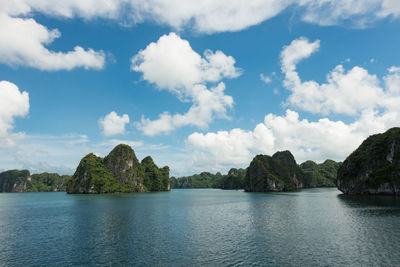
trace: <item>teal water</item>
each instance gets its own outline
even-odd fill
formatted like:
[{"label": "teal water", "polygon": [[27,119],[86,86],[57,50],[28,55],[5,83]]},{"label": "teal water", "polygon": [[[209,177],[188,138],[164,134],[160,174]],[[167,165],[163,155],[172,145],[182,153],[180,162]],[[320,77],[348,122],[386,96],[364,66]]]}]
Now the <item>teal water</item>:
[{"label": "teal water", "polygon": [[390,197],[351,197],[342,195],[335,189],[313,189],[290,193],[247,193],[240,191],[204,190],[174,190],[170,192],[154,193],[107,195],[68,195],[64,193],[22,193],[0,194],[0,266],[212,266],[280,266],[284,265],[309,266],[400,266],[400,199]]}]

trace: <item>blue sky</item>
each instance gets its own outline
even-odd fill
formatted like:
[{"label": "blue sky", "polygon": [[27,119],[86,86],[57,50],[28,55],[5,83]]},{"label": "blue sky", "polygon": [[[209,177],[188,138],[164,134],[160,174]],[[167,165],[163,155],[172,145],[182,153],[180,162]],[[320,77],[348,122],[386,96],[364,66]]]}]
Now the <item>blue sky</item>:
[{"label": "blue sky", "polygon": [[172,175],[180,176],[201,171],[225,172],[232,167],[246,167],[255,154],[271,154],[279,150],[291,150],[299,163],[309,159],[320,162],[328,158],[342,160],[368,136],[400,125],[400,46],[399,27],[400,3],[390,0],[344,1],[339,0],[317,1],[238,1],[231,4],[225,1],[203,2],[174,0],[167,4],[159,0],[137,1],[42,1],[21,0],[0,2],[0,169],[27,168],[34,172],[50,171],[72,173],[82,157],[91,152],[104,156],[118,143],[131,144],[140,160],[150,154],[158,165],[170,165]]}]

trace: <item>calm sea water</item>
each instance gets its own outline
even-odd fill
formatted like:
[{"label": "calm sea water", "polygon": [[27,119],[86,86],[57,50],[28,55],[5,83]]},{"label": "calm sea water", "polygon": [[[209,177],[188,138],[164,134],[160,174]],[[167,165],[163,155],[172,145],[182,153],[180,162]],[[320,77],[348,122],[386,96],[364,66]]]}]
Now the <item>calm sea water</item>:
[{"label": "calm sea water", "polygon": [[205,190],[174,190],[170,192],[154,193],[107,195],[68,195],[64,193],[22,193],[0,194],[0,266],[217,266],[279,266],[286,265],[309,266],[400,265],[400,199],[390,197],[351,197],[342,195],[335,189],[315,189],[292,193],[246,193],[241,191]]}]

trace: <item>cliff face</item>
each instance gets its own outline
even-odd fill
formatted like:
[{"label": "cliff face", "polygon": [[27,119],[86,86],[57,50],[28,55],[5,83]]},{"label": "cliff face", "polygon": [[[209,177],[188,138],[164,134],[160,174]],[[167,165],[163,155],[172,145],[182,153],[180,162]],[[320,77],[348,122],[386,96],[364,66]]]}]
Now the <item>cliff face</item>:
[{"label": "cliff face", "polygon": [[67,193],[103,193],[126,192],[166,191],[169,191],[169,169],[167,166],[160,169],[156,166],[150,157],[145,158],[140,165],[132,148],[126,145],[118,145],[104,159],[96,156],[93,154],[89,154],[83,158],[78,166],[74,175],[69,181],[67,188]]},{"label": "cliff face", "polygon": [[400,195],[400,128],[393,128],[384,133],[373,135],[369,137],[344,161],[342,166],[338,170],[337,184],[339,190],[346,194],[379,194]]},{"label": "cliff face", "polygon": [[30,174],[28,170],[11,170],[0,173],[0,192],[25,192],[27,189],[27,184],[30,182],[31,178]]},{"label": "cliff face", "polygon": [[29,170],[11,170],[0,173],[0,192],[36,192],[59,191],[65,191],[66,187],[66,183],[71,176],[67,175],[60,175],[56,173],[50,173],[32,174],[31,176]]},{"label": "cliff face", "polygon": [[142,160],[141,164],[143,172],[143,182],[148,191],[170,191],[169,176],[169,167],[167,166],[162,167],[164,168],[158,168],[151,157],[149,156]]},{"label": "cliff face", "polygon": [[104,160],[104,163],[108,170],[110,170],[115,178],[123,185],[134,189],[135,192],[144,192],[145,190],[143,186],[143,176],[142,169],[138,160],[133,150],[130,146],[126,145],[119,145],[114,148]]},{"label": "cliff face", "polygon": [[245,191],[252,192],[266,192],[289,191],[297,190],[303,188],[303,182],[302,182],[304,174],[298,166],[292,154],[288,151],[276,152],[272,157],[265,155],[258,155],[253,159],[248,168],[244,184]]}]

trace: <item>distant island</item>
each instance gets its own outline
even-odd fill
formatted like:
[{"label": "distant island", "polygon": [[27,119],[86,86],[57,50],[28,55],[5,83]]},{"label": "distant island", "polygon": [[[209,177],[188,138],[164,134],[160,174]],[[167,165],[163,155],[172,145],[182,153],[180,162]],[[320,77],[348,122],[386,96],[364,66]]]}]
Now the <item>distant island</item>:
[{"label": "distant island", "polygon": [[272,157],[265,155],[257,155],[252,161],[247,169],[237,169],[233,168],[229,170],[228,174],[224,175],[220,173],[213,174],[208,172],[178,178],[172,177],[170,180],[171,188],[209,188],[232,189],[244,189],[249,192],[260,192],[291,191],[303,188],[322,187],[335,187],[337,171],[341,164],[332,160],[327,160],[320,165],[310,160],[298,165],[290,151],[276,152]]},{"label": "distant island", "polygon": [[390,129],[384,133],[380,134],[376,134],[369,137],[344,161],[342,166],[338,171],[337,184],[339,190],[346,194],[375,194],[400,195],[400,128],[395,127]]},{"label": "distant island", "polygon": [[207,188],[230,189],[243,189],[243,184],[246,173],[246,169],[241,169],[231,168],[227,175],[222,175],[219,171],[215,174],[208,172],[203,172],[199,174],[195,174],[190,176],[178,177],[180,178],[171,177],[170,180],[171,188],[183,189],[196,188]]},{"label": "distant island", "polygon": [[293,191],[305,188],[324,187],[336,187],[336,177],[337,171],[341,164],[332,160],[327,160],[320,164],[318,164],[312,161],[307,161],[299,165],[296,162],[294,157],[290,151],[280,151],[282,152],[277,152],[272,156],[262,155],[258,155],[253,159],[248,168],[244,182],[244,190],[250,192],[268,192]]},{"label": "distant island", "polygon": [[11,170],[0,173],[0,192],[38,192],[61,191],[65,191],[67,181],[72,177],[68,175],[60,175],[56,173],[49,173],[45,172],[40,174],[32,174],[32,176],[28,170]]},{"label": "distant island", "polygon": [[119,193],[138,192],[161,191],[170,191],[169,176],[169,167],[158,168],[150,156],[146,157],[139,163],[134,151],[130,146],[122,144],[117,146],[104,158],[99,157],[91,153],[84,157],[80,162],[74,174],[67,184],[67,193],[71,194],[78,193]]}]

